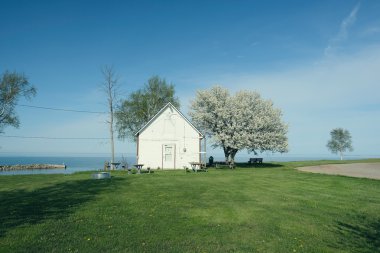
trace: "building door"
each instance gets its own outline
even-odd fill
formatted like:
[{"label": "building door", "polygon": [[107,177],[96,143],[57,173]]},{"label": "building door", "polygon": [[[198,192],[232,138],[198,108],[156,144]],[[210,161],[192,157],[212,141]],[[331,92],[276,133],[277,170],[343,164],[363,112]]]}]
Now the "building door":
[{"label": "building door", "polygon": [[163,151],[162,164],[163,168],[168,168],[172,169],[175,168],[175,144],[164,144],[163,147]]}]

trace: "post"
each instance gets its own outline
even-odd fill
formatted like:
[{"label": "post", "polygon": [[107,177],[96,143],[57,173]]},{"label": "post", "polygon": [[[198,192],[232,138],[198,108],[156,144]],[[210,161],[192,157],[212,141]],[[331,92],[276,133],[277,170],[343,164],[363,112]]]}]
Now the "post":
[{"label": "post", "polygon": [[110,100],[110,131],[111,149],[111,155],[112,153],[111,162],[111,170],[114,170],[115,168],[114,164],[115,160],[114,153],[114,140],[113,119],[113,109],[112,100]]},{"label": "post", "polygon": [[206,148],[207,150],[206,145],[206,135],[204,135],[204,162],[206,165],[207,158],[207,156],[206,151],[207,151]]}]

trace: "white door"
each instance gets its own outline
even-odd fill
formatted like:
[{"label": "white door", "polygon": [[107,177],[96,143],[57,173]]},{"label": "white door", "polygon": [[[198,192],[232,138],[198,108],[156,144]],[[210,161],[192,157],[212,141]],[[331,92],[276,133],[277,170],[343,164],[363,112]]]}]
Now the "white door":
[{"label": "white door", "polygon": [[163,145],[163,156],[162,160],[163,168],[168,168],[172,169],[175,168],[175,145],[173,144],[167,144]]}]

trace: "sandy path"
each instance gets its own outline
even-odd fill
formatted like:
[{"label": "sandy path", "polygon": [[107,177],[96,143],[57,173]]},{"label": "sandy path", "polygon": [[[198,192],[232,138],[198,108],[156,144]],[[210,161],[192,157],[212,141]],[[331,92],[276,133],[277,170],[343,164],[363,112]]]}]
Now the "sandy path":
[{"label": "sandy path", "polygon": [[315,173],[319,173],[335,175],[341,175],[355,177],[365,178],[378,179],[380,180],[380,163],[356,163],[352,164],[338,164],[322,165],[316,166],[300,167],[296,169],[309,172]]}]

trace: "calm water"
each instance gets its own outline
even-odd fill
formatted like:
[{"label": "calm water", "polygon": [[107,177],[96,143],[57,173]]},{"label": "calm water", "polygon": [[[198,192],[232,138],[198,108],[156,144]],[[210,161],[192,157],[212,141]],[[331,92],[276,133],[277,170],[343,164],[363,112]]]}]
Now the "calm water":
[{"label": "calm water", "polygon": [[[69,174],[80,171],[90,171],[103,169],[105,161],[110,161],[109,157],[0,157],[0,164],[3,165],[28,164],[64,164],[68,167],[66,169],[48,169],[26,170],[4,171],[0,171],[0,175],[9,175],[32,174]],[[129,166],[135,163],[135,158],[127,158],[126,159]],[[121,158],[115,158],[115,161],[121,161]]]}]

